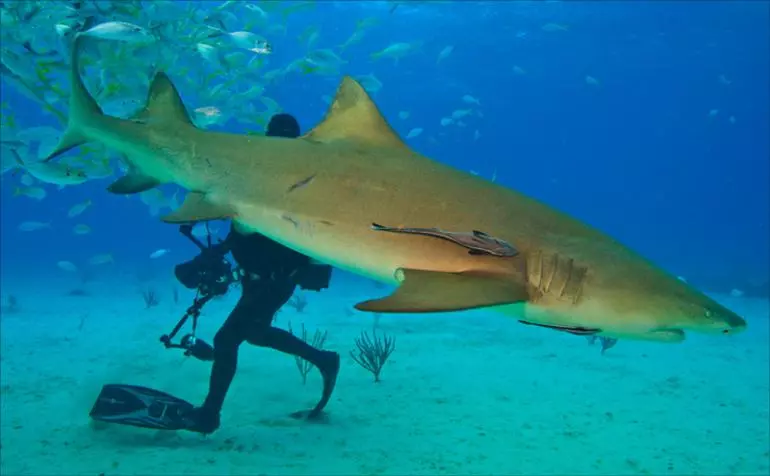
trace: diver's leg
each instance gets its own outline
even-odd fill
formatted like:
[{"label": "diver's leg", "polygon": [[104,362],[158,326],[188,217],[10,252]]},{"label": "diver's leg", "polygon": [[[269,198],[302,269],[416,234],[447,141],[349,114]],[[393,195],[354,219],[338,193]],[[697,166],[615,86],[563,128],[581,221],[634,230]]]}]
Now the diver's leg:
[{"label": "diver's leg", "polygon": [[323,388],[322,397],[313,409],[308,412],[298,412],[293,416],[300,417],[307,417],[313,419],[319,417],[330,399],[335,386],[340,366],[340,356],[336,352],[317,349],[286,330],[269,326],[258,329],[253,329],[246,341],[255,345],[272,348],[282,352],[296,356],[306,360],[319,369],[323,379]]},{"label": "diver's leg", "polygon": [[244,340],[244,333],[250,324],[251,316],[251,310],[243,296],[223,325],[217,333],[214,340],[214,360],[211,371],[208,394],[202,406],[194,410],[194,414],[189,416],[191,421],[188,429],[204,433],[211,433],[219,427],[220,421],[220,413],[228,390],[236,372],[239,346]]},{"label": "diver's leg", "polygon": [[231,384],[237,369],[238,353],[239,347],[243,340],[243,330],[248,323],[243,322],[247,316],[245,310],[242,306],[237,306],[217,333],[214,339],[214,360],[210,377],[209,392],[202,406],[211,412],[220,413],[227,392]]},{"label": "diver's leg", "polygon": [[283,286],[275,286],[270,293],[263,293],[259,311],[248,330],[246,337],[247,342],[259,346],[271,348],[306,360],[318,368],[322,375],[324,383],[322,398],[313,410],[308,413],[308,417],[318,417],[328,402],[334,389],[340,365],[340,355],[335,352],[318,349],[286,330],[271,326],[275,313],[286,303],[293,293],[295,286],[287,284]]}]

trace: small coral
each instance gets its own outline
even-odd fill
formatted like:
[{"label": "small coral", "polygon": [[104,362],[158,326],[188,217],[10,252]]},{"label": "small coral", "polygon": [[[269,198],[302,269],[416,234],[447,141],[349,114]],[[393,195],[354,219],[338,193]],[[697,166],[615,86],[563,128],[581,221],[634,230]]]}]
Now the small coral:
[{"label": "small coral", "polygon": [[147,288],[141,292],[142,297],[145,304],[145,308],[148,309],[155,307],[160,303],[160,299],[157,293],[153,288]]},{"label": "small coral", "polygon": [[291,307],[295,309],[298,313],[302,313],[308,304],[307,298],[303,294],[299,294],[294,296],[289,300],[287,304]]},{"label": "small coral", "polygon": [[371,338],[366,332],[362,332],[361,336],[355,340],[357,348],[357,352],[351,351],[350,354],[354,361],[373,374],[375,382],[380,382],[379,376],[384,365],[389,357],[395,349],[395,338],[385,335],[381,338],[373,331]]},{"label": "small coral", "polygon": [[[316,330],[311,340],[309,340],[309,336],[304,324],[302,324],[300,338],[305,342],[317,349],[322,350],[327,336],[327,331],[321,332],[320,330]],[[297,356],[295,356],[297,367],[301,375],[303,383],[304,385],[306,382],[308,373],[312,367],[311,363]],[[289,332],[294,334],[290,321],[288,327]]]}]

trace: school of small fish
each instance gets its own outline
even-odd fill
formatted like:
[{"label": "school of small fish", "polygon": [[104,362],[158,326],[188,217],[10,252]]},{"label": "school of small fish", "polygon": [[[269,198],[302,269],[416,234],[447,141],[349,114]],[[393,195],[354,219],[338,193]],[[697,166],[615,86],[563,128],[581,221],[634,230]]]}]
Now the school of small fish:
[{"label": "school of small fish", "polygon": [[[12,190],[12,197],[40,202],[51,198],[58,190],[123,173],[121,159],[100,146],[88,144],[54,162],[40,162],[58,142],[66,121],[69,84],[69,52],[75,35],[85,36],[83,61],[86,85],[108,115],[131,117],[143,106],[152,73],[162,70],[171,74],[190,108],[191,119],[201,128],[233,127],[260,134],[270,117],[284,109],[279,102],[267,94],[285,78],[298,75],[337,79],[344,74],[352,74],[372,96],[388,86],[376,75],[399,70],[412,57],[440,70],[458,63],[458,55],[466,46],[460,38],[456,44],[441,44],[417,38],[400,37],[397,30],[387,34],[393,40],[384,44],[370,39],[371,50],[362,52],[364,38],[382,37],[381,24],[386,16],[405,14],[419,2],[392,1],[350,24],[334,24],[334,30],[347,32],[345,41],[327,39],[332,28],[318,21],[293,32],[291,19],[297,17],[306,25],[318,6],[316,1],[264,1],[180,2],[172,0],[33,0],[0,2],[0,74],[4,86],[34,102],[44,112],[48,125],[26,124],[5,98],[0,102],[0,182]],[[418,145],[436,145],[450,134],[480,141],[484,98],[469,92],[456,95],[455,106],[430,117],[402,109],[392,121],[405,139]],[[89,234],[99,224],[87,222],[91,199],[65,205],[67,225],[60,227],[51,220],[25,221],[16,228],[22,232],[42,232],[56,228],[80,236]],[[177,208],[183,197],[156,189],[137,195],[152,217]],[[553,22],[540,25],[543,35],[570,35],[571,26]],[[533,74],[521,65],[505,66],[511,79]],[[585,86],[601,92],[603,82],[595,76],[584,75]],[[93,256],[88,264],[101,265],[115,262],[110,253]],[[78,271],[76,264],[62,259],[56,266],[67,272]],[[170,251],[163,247],[149,254],[149,259],[160,259]],[[516,41],[527,41],[531,32],[522,30],[515,32]],[[721,74],[717,81],[726,87],[733,81]],[[715,108],[707,114],[714,121],[720,112]],[[330,104],[330,95],[319,99]],[[735,125],[734,115],[727,120]]]}]

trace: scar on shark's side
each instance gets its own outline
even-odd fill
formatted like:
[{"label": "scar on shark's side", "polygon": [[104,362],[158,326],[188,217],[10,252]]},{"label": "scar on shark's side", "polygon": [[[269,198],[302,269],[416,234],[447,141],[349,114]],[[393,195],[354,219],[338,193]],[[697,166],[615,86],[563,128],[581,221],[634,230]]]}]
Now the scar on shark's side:
[{"label": "scar on shark's side", "polygon": [[318,174],[313,174],[302,180],[293,184],[287,189],[287,193],[290,193],[298,189],[303,188],[310,184],[316,176]]}]

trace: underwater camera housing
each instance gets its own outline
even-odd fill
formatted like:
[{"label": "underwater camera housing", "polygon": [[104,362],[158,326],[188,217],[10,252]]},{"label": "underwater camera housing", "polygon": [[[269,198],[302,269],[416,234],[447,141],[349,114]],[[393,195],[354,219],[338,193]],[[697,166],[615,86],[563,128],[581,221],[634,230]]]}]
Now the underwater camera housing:
[{"label": "underwater camera housing", "polygon": [[191,260],[175,266],[174,271],[175,276],[182,285],[189,289],[194,289],[204,296],[220,296],[226,294],[229,286],[237,279],[230,262],[224,257],[228,252],[227,247],[222,245],[212,245],[212,238],[207,225],[207,245],[202,244],[192,233],[192,225],[181,225],[180,232],[189,239],[201,250],[200,254]]},{"label": "underwater camera housing", "polygon": [[178,281],[184,286],[189,289],[198,289],[202,295],[211,295],[215,296],[224,295],[232,281],[232,266],[229,261],[225,259],[223,255],[214,251],[204,250],[202,253],[191,260],[177,265],[174,269],[174,273]]}]

